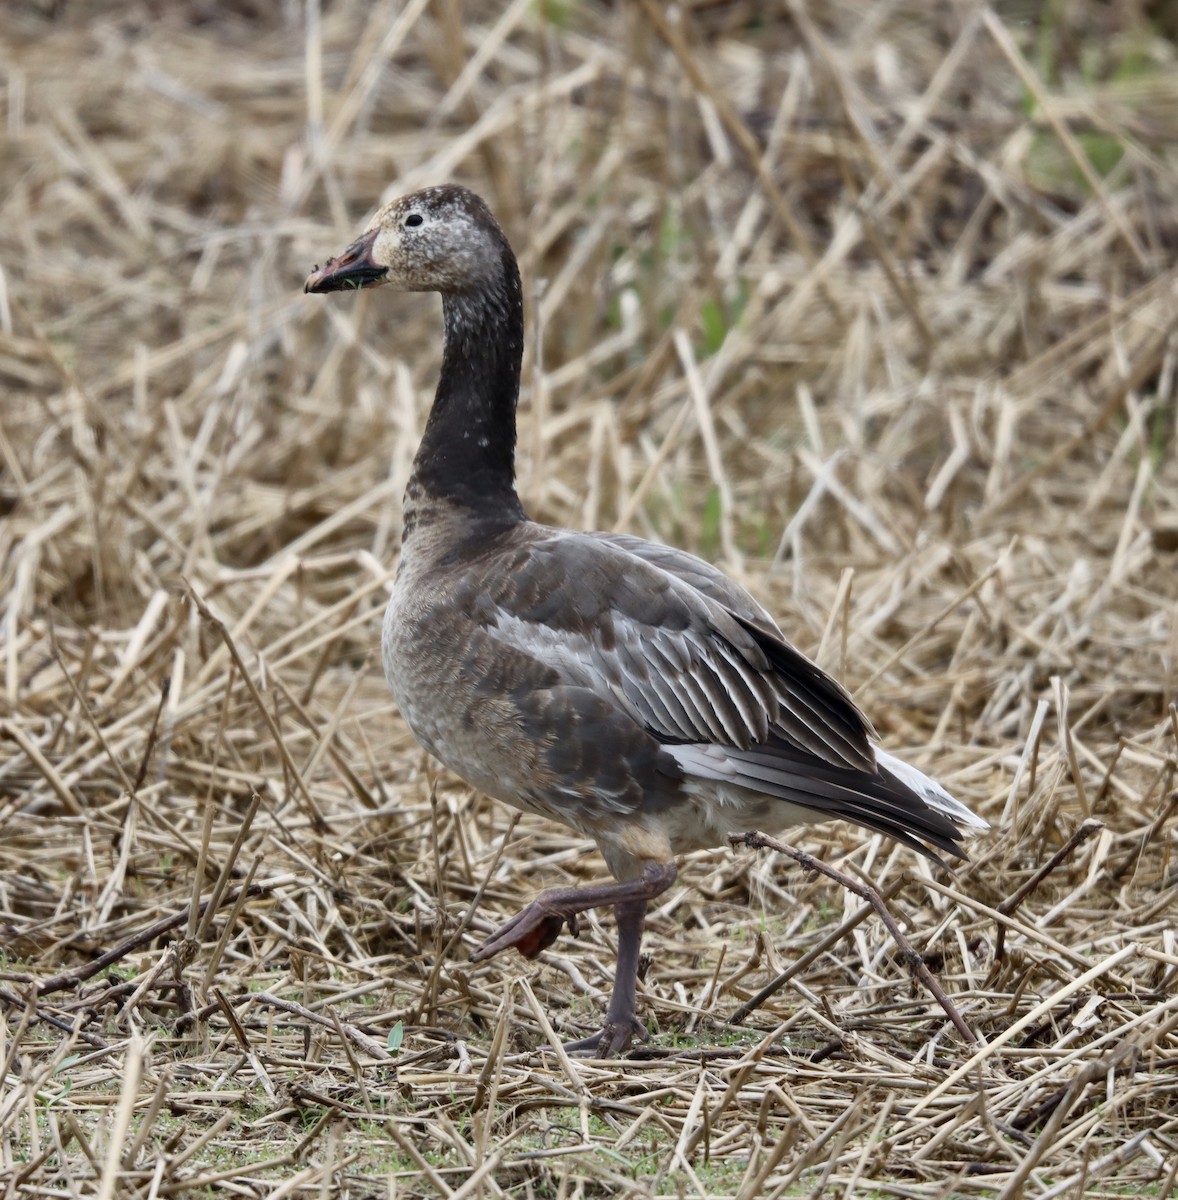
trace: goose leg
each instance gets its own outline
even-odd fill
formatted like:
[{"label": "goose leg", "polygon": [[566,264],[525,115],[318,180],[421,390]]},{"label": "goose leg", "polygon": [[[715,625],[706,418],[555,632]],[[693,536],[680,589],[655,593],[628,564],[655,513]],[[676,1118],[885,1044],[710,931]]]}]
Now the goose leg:
[{"label": "goose leg", "polygon": [[[663,863],[651,861],[646,863],[640,879],[576,887],[548,889],[540,893],[520,912],[496,931],[471,953],[471,961],[480,962],[514,945],[526,958],[534,958],[557,939],[566,921],[575,937],[577,933],[576,915],[589,909],[609,904],[617,906],[641,902],[644,912],[646,903],[669,888],[678,874],[674,861]],[[637,967],[637,941],[634,948],[634,972]],[[641,936],[641,915],[637,922],[638,940]]]},{"label": "goose leg", "polygon": [[601,1058],[617,1057],[628,1049],[634,1036],[646,1041],[646,1030],[636,1013],[636,990],[643,927],[648,901],[644,899],[614,904],[618,935],[618,948],[614,985],[602,1030],[587,1038],[565,1044],[564,1049],[569,1052],[594,1051]]},{"label": "goose leg", "polygon": [[566,1051],[595,1051],[599,1057],[615,1057],[625,1052],[635,1035],[645,1040],[646,1033],[636,1014],[637,976],[644,919],[649,901],[669,888],[678,874],[674,861],[665,863],[647,862],[640,879],[572,888],[549,889],[540,893],[528,906],[493,934],[471,954],[472,961],[482,961],[513,945],[526,957],[533,958],[557,939],[566,921],[575,937],[577,930],[576,916],[587,909],[613,903],[618,931],[618,951],[614,986],[602,1031],[588,1038],[566,1045]]}]

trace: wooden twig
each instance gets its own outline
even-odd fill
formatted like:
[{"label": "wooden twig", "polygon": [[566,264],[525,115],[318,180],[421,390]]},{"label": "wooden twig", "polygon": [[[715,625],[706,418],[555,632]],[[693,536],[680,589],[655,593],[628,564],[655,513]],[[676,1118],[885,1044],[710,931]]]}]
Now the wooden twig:
[{"label": "wooden twig", "polygon": [[85,810],[53,766],[49,762],[20,725],[14,721],[4,720],[0,722],[0,738],[6,737],[16,742],[21,749],[47,782],[61,801],[67,812],[76,817],[85,817]]},{"label": "wooden twig", "polygon": [[247,993],[233,999],[237,1002],[250,1001],[267,1005],[328,1029],[336,1029],[338,1025],[352,1042],[371,1057],[383,1061],[388,1061],[392,1057],[381,1043],[367,1035],[350,1023],[333,1021],[296,1002],[281,998],[267,991]]},{"label": "wooden twig", "polygon": [[854,879],[822,862],[813,856],[773,837],[756,831],[747,833],[729,835],[729,841],[734,845],[744,845],[753,849],[767,848],[791,857],[807,870],[825,875],[853,894],[868,902],[874,908],[895,942],[907,967],[935,998],[965,1041],[974,1046],[980,1041],[963,1019],[920,955],[903,934],[879,892],[872,886]]},{"label": "wooden twig", "polygon": [[194,587],[189,585],[189,594],[202,618],[216,631],[226,647],[242,678],[243,682],[264,722],[269,730],[291,781],[304,802],[308,814],[318,832],[322,832],[328,827],[312,796],[303,776],[291,758],[281,731],[276,719],[264,702],[257,687],[245,666],[235,642],[227,626],[210,609]]},{"label": "wooden twig", "polygon": [[137,774],[131,789],[132,794],[136,794],[145,780],[153,752],[158,739],[160,719],[169,695],[171,684],[170,676],[165,675],[161,681],[159,701],[152,721],[140,764]]},{"label": "wooden twig", "polygon": [[[436,1005],[437,997],[436,992],[441,970],[473,919],[488,885],[495,875],[499,862],[520,818],[520,813],[513,813],[490,865],[484,875],[474,896],[457,927],[447,942],[441,953],[437,955],[428,978],[422,989],[420,1001],[411,1018],[412,1023],[418,1021]],[[444,911],[438,898],[439,913]],[[442,878],[439,874],[439,887]]]},{"label": "wooden twig", "polygon": [[[41,981],[35,991],[38,996],[74,987],[98,974],[134,951],[187,922],[190,909],[186,906],[183,910],[168,915],[133,934],[105,953],[85,964]],[[280,884],[290,882],[290,876],[283,876],[278,879],[264,881],[251,885],[246,892],[249,897],[264,894]],[[234,903],[241,893],[241,889],[237,889],[222,898],[221,903]],[[206,901],[199,907],[202,914],[212,901]]]},{"label": "wooden twig", "polygon": [[[760,1007],[798,974],[805,970],[823,954],[827,952],[868,916],[873,907],[870,903],[860,908],[810,950],[772,980],[756,994],[736,1009],[728,1019],[728,1024],[739,1025],[754,1011]],[[902,887],[905,881],[899,880],[894,883],[883,896],[884,901],[890,900]]]},{"label": "wooden twig", "polygon": [[[1048,861],[1042,866],[1013,893],[998,906],[998,911],[1007,916],[1011,916],[1031,893],[1086,840],[1104,828],[1104,823],[1092,817],[1082,823]],[[1005,944],[1006,926],[999,923],[996,936],[994,956],[996,962],[1003,958]]]}]

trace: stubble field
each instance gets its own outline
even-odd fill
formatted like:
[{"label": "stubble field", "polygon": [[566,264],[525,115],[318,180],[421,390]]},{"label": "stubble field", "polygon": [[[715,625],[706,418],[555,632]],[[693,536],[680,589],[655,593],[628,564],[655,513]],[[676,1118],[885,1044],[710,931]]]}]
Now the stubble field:
[{"label": "stubble field", "polygon": [[[1172,1195],[1178,1176],[1178,843],[1176,333],[1178,54],[1166,5],[857,3],[507,3],[19,0],[0,15],[0,1180],[9,1196],[185,1197],[875,1197]],[[530,315],[520,420],[520,492],[538,520],[651,535],[710,557],[754,590],[799,644],[853,689],[884,738],[993,823],[954,875],[848,826],[798,830],[794,844],[875,885],[977,1040],[955,1030],[864,901],[764,850],[696,854],[649,920],[641,1003],[651,1039],[624,1061],[569,1059],[558,1044],[596,1028],[613,967],[612,916],[599,912],[533,964],[508,955],[473,967],[467,952],[540,887],[598,879],[605,867],[582,841],[475,795],[418,750],[387,696],[378,661],[379,621],[399,550],[399,500],[436,378],[442,325],[434,296],[304,297],[308,269],[346,246],[382,197],[452,179],[485,195],[519,251]]]}]

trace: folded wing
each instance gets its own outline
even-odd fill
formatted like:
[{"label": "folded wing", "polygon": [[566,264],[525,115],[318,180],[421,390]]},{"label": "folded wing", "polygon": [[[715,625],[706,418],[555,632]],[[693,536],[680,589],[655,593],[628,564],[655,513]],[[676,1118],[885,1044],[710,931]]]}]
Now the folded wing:
[{"label": "folded wing", "polygon": [[703,561],[634,539],[562,533],[533,538],[517,550],[510,566],[487,573],[493,589],[478,596],[490,634],[558,668],[572,682],[596,681],[622,703],[663,744],[714,743],[744,750],[774,739],[830,765],[875,772],[871,727],[844,689],[783,639],[766,613],[743,591]]}]

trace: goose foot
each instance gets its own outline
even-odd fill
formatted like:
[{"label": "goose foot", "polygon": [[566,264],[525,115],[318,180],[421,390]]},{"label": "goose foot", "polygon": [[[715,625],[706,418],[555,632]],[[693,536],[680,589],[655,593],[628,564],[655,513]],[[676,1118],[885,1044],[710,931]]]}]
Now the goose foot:
[{"label": "goose foot", "polygon": [[628,1019],[624,1017],[619,1020],[608,1019],[602,1030],[586,1038],[564,1043],[562,1048],[569,1053],[591,1053],[599,1059],[618,1058],[627,1052],[636,1037],[641,1043],[647,1041],[649,1036],[644,1025],[636,1016],[632,1015]]},{"label": "goose foot", "polygon": [[579,933],[577,914],[596,905],[595,899],[585,902],[585,893],[594,890],[590,888],[567,888],[563,889],[549,889],[540,893],[522,910],[498,929],[470,954],[472,962],[481,962],[514,945],[525,958],[533,959],[557,939],[566,923],[574,937]]},{"label": "goose foot", "polygon": [[[481,962],[510,947],[515,946],[525,958],[534,958],[557,939],[566,922],[574,937],[578,932],[577,915],[589,909],[609,904],[617,906],[640,904],[639,916],[629,918],[640,939],[641,914],[645,912],[646,902],[665,891],[673,882],[677,873],[674,863],[647,862],[639,879],[574,887],[547,889],[541,892],[521,911],[497,930],[470,954],[471,962]],[[637,963],[635,944],[635,971]]]}]

